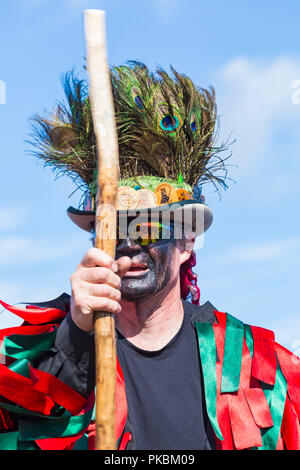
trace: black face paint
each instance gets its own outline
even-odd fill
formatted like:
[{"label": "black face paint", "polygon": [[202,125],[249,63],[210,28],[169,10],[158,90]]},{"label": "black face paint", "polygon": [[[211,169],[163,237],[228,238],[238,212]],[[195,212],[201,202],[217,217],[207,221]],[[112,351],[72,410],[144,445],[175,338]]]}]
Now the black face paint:
[{"label": "black face paint", "polygon": [[175,240],[164,240],[154,244],[151,244],[145,247],[138,244],[135,241],[128,238],[127,240],[123,240],[117,247],[116,256],[117,259],[123,256],[129,256],[132,260],[133,268],[140,266],[141,270],[138,276],[131,274],[129,270],[126,275],[122,278],[121,285],[121,290],[122,298],[133,301],[141,299],[159,292],[170,283],[170,281],[176,277],[176,273],[174,273],[174,268],[176,271],[176,258],[178,255],[178,250]]}]

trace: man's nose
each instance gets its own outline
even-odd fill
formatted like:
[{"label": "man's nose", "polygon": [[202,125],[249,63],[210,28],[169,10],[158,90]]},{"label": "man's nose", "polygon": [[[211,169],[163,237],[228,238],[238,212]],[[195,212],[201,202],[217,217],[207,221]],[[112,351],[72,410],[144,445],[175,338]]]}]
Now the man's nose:
[{"label": "man's nose", "polygon": [[131,255],[136,252],[137,253],[141,252],[143,250],[142,249],[139,243],[129,237],[127,237],[127,238],[119,240],[119,242],[116,249],[117,254],[124,255]]}]

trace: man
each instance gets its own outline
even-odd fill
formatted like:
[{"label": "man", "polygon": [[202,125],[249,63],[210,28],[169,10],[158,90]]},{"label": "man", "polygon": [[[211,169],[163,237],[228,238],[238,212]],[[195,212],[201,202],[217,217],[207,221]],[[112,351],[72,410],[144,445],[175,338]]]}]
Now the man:
[{"label": "man", "polygon": [[[225,170],[224,162],[217,154],[213,141],[216,113],[213,93],[195,88],[190,79],[173,71],[175,78],[159,70],[159,80],[141,64],[134,63],[128,66],[113,69],[112,76],[119,138],[121,179],[118,194],[118,219],[116,261],[95,247],[88,251],[71,277],[72,293],[70,303],[65,295],[49,303],[34,305],[25,310],[3,305],[26,320],[22,331],[4,332],[4,350],[8,366],[0,369],[0,395],[13,403],[1,402],[3,439],[19,448],[26,444],[44,449],[93,448],[94,431],[92,413],[95,381],[94,368],[93,310],[103,310],[115,313],[117,346],[116,437],[118,449],[174,450],[231,449],[300,449],[300,366],[296,356],[275,343],[273,332],[244,324],[230,315],[217,310],[209,302],[199,307],[199,291],[191,269],[194,264],[193,239],[207,230],[212,221],[212,212],[204,202],[199,185],[207,179],[225,185],[217,170]],[[82,229],[93,232],[94,212],[94,145],[89,104],[86,96],[82,96],[82,83],[68,79],[66,85],[69,108],[59,106],[54,121],[38,118],[39,156],[49,163],[84,181],[88,187],[83,210],[69,208],[68,215]],[[12,383],[21,384],[27,395],[12,392]],[[192,303],[185,301],[190,292]]]}]

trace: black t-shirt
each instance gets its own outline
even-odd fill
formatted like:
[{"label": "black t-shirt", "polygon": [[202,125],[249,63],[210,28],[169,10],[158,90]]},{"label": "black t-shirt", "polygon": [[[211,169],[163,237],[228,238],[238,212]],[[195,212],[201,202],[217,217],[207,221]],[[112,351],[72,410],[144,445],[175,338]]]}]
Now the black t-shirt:
[{"label": "black t-shirt", "polygon": [[180,330],[165,347],[158,351],[147,351],[137,348],[118,332],[117,345],[118,358],[124,375],[128,406],[128,414],[134,432],[131,447],[138,450],[193,450],[210,449],[212,445],[211,441],[208,421],[204,407],[202,379],[200,363],[195,330],[192,324],[190,315],[185,308],[184,318]]}]

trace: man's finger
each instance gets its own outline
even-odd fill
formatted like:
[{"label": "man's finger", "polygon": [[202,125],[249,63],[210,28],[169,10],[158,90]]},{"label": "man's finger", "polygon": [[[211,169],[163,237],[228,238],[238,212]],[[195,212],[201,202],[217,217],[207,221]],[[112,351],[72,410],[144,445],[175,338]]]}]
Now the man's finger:
[{"label": "man's finger", "polygon": [[119,288],[120,286],[120,275],[116,274],[110,269],[103,267],[91,267],[87,269],[86,268],[82,268],[79,270],[77,272],[75,281],[82,280],[92,283],[105,283],[111,285],[112,287]]},{"label": "man's finger", "polygon": [[97,248],[91,248],[85,255],[81,262],[81,265],[85,267],[90,267],[101,266],[109,268],[116,272],[117,267],[116,263],[113,258],[102,250],[101,250]]},{"label": "man's finger", "polygon": [[122,256],[124,257],[119,258],[116,262],[118,266],[118,270],[117,274],[121,277],[129,270],[132,264],[132,259],[126,256]]}]

